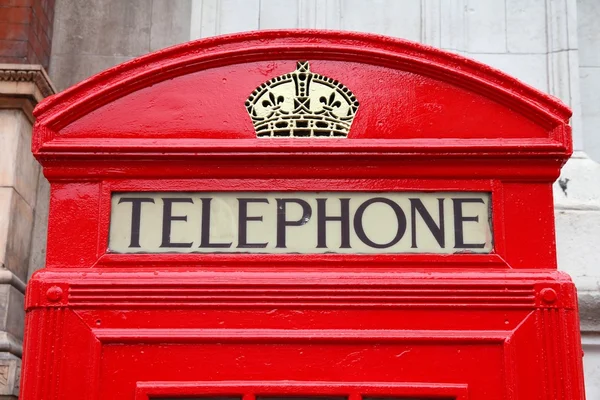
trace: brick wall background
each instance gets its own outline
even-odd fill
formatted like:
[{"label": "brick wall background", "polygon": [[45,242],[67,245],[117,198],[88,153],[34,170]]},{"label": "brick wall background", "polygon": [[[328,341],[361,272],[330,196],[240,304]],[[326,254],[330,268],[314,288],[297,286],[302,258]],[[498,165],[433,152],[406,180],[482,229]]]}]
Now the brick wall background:
[{"label": "brick wall background", "polygon": [[0,0],[0,63],[40,64],[47,69],[49,65],[51,44],[51,40],[53,33],[54,7],[55,0]]}]

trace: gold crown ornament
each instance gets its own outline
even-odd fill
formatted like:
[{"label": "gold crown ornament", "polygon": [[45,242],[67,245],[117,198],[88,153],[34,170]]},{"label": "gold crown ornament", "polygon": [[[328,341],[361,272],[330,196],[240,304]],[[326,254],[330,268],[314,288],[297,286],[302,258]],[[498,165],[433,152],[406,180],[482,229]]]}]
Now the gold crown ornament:
[{"label": "gold crown ornament", "polygon": [[333,79],[311,72],[309,61],[299,61],[295,71],[274,78],[262,84],[252,92],[245,104],[248,112],[252,120],[257,137],[262,138],[346,138],[358,108],[359,104],[353,93],[341,83]]}]

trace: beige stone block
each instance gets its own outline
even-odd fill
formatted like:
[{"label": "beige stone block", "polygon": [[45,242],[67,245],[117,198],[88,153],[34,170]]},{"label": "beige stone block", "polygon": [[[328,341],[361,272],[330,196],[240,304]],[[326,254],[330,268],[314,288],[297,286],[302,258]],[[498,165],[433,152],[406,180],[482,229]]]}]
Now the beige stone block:
[{"label": "beige stone block", "polygon": [[562,167],[560,177],[553,185],[554,200],[555,208],[565,210],[595,211],[600,211],[600,169],[600,164],[587,157],[585,153],[576,151],[566,164]]},{"label": "beige stone block", "polygon": [[152,0],[130,0],[126,1],[118,0],[57,0],[55,8],[54,33],[52,43],[52,53],[60,55],[68,54],[87,55],[122,56],[138,56],[150,52],[150,34],[152,15]]},{"label": "beige stone block", "polygon": [[466,37],[466,50],[470,53],[505,53],[507,50],[506,27],[506,10],[504,1],[492,0],[465,0],[466,5],[464,9],[466,24],[464,32]]},{"label": "beige stone block", "polygon": [[416,41],[420,41],[422,32],[421,1],[413,0],[398,1],[392,0],[376,0],[366,2],[362,0],[345,0],[342,4],[342,8],[343,18],[341,18],[341,25],[342,29],[347,30],[377,33],[401,38]]},{"label": "beige stone block", "polygon": [[4,188],[0,187],[0,268],[4,266],[6,255],[7,245],[11,220],[10,215],[11,208],[12,202],[12,193],[14,192],[12,188]]},{"label": "beige stone block", "polygon": [[600,68],[581,67],[579,70],[581,82],[581,100],[582,110],[583,128],[585,151],[595,161],[600,162],[600,72]]},{"label": "beige stone block", "polygon": [[72,54],[67,54],[65,55],[52,55],[50,67],[50,75],[57,89],[61,91],[93,75],[111,67],[129,60],[134,57],[112,56]]},{"label": "beige stone block", "polygon": [[[24,323],[24,294],[8,283],[0,284],[0,331],[6,332],[9,336],[13,338],[15,343],[18,347],[22,346]],[[2,347],[2,343],[0,343],[0,348]],[[20,355],[20,350],[17,355]]]},{"label": "beige stone block", "polygon": [[584,67],[596,67],[600,66],[600,51],[599,47],[600,39],[600,25],[598,22],[600,19],[600,8],[597,0],[579,0],[577,13],[578,21],[578,30],[579,50],[580,64]]},{"label": "beige stone block", "polygon": [[21,359],[9,353],[0,353],[0,400],[16,399],[19,393],[21,369]]},{"label": "beige stone block", "polygon": [[31,235],[33,224],[33,210],[13,188],[9,187],[0,187],[0,262],[4,267],[12,272],[21,280],[26,280],[28,270]]},{"label": "beige stone block", "polygon": [[556,209],[556,236],[558,268],[570,275],[580,292],[597,292],[600,287],[600,273],[598,269],[599,250],[598,241],[600,234],[600,210],[592,207],[586,207],[582,205],[577,209]]},{"label": "beige stone block", "polygon": [[259,20],[260,0],[218,0],[218,34],[226,34],[254,30],[259,29]]},{"label": "beige stone block", "polygon": [[568,50],[574,50],[578,48],[577,39],[577,0],[546,0],[548,51],[552,52]]},{"label": "beige stone block", "polygon": [[473,54],[469,53],[467,56],[481,62],[496,68],[542,91],[548,91],[548,86],[547,56],[543,54],[493,54],[481,53]]},{"label": "beige stone block", "polygon": [[444,49],[459,53],[466,51],[467,45],[467,21],[465,9],[466,4],[464,0],[448,0],[440,2],[440,47]]},{"label": "beige stone block", "polygon": [[600,313],[597,312],[600,304],[600,293],[597,291],[578,290],[578,295],[581,332],[600,332]]},{"label": "beige stone block", "polygon": [[509,53],[532,53],[543,54],[547,52],[546,5],[546,0],[506,0],[506,12],[507,48]]},{"label": "beige stone block", "polygon": [[299,0],[277,0],[279,1],[265,2],[261,2],[260,7],[260,13],[259,17],[260,29],[273,29],[298,28],[299,18]]},{"label": "beige stone block", "polygon": [[39,165],[30,151],[32,126],[25,114],[21,110],[15,109],[4,109],[0,111],[0,186],[5,187],[13,187],[24,199],[30,206],[34,206],[37,192],[37,183],[39,172]]},{"label": "beige stone block", "polygon": [[584,355],[583,359],[584,369],[585,395],[587,400],[593,400],[600,399],[600,334],[597,332],[582,332],[582,348]]},{"label": "beige stone block", "polygon": [[14,186],[14,180],[19,139],[18,129],[19,121],[18,115],[22,112],[19,110],[9,110],[0,110],[0,186],[10,187]]},{"label": "beige stone block", "polygon": [[46,178],[41,174],[39,174],[38,188],[38,192],[36,201],[35,212],[30,255],[28,277],[31,277],[32,274],[45,266],[47,234],[48,228],[49,203],[50,191],[50,185]]},{"label": "beige stone block", "polygon": [[441,24],[442,16],[442,5],[441,0],[422,0],[422,35],[421,42],[428,45],[436,47],[441,47],[442,23]]},{"label": "beige stone block", "polygon": [[168,0],[154,0],[152,4],[152,19],[150,45],[150,51],[154,51],[180,43],[187,42],[190,38],[190,26],[191,0],[180,0],[176,1]]}]

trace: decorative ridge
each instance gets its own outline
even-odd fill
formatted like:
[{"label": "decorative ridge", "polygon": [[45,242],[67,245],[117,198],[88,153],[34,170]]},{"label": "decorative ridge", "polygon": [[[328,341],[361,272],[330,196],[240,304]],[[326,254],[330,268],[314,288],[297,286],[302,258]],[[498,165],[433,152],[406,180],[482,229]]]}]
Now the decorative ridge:
[{"label": "decorative ridge", "polygon": [[[0,82],[31,82],[35,84],[44,98],[52,95],[56,93],[56,90],[53,85],[43,67],[37,65],[19,64],[0,64]],[[39,101],[42,99],[35,99]]]},{"label": "decorative ridge", "polygon": [[176,305],[180,307],[189,307],[215,305],[247,305],[272,307],[276,305],[281,307],[302,305],[317,306],[368,307],[379,305],[402,307],[451,307],[462,306],[534,308],[535,304],[535,291],[532,285],[513,286],[509,284],[497,287],[484,285],[480,287],[466,288],[450,283],[438,287],[422,284],[383,286],[371,285],[365,286],[357,285],[346,287],[332,284],[323,286],[301,285],[289,287],[278,285],[267,285],[239,287],[228,285],[191,285],[183,287],[165,284],[148,286],[123,284],[116,285],[71,284],[68,299],[70,306],[98,307],[103,305],[154,306]]}]

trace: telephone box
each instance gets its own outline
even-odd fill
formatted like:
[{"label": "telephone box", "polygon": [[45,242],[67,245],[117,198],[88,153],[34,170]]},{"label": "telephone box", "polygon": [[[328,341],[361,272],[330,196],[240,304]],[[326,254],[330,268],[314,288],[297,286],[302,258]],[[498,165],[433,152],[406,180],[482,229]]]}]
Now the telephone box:
[{"label": "telephone box", "polygon": [[22,400],[197,400],[580,400],[584,398],[576,291],[568,276],[556,270],[552,185],[572,150],[568,108],[557,100],[477,62],[425,46],[380,36],[326,31],[267,31],[224,36],[183,44],[124,63],[38,104],[32,149],[51,185],[46,267],[35,274],[28,287],[25,350],[21,388]]}]

